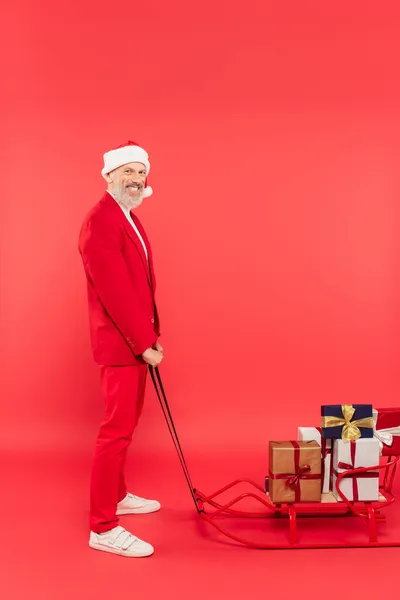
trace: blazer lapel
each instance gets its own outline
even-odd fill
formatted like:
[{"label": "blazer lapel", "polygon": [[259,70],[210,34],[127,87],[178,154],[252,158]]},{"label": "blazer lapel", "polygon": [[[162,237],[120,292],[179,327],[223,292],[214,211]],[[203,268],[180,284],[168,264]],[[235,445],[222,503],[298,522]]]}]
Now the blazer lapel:
[{"label": "blazer lapel", "polygon": [[153,291],[155,288],[155,277],[152,251],[150,243],[146,233],[139,219],[131,211],[131,216],[145,243],[148,254],[148,262],[146,259],[143,247],[137,235],[136,236],[142,251],[144,258],[145,258],[147,271],[149,272],[150,280]]},{"label": "blazer lapel", "polygon": [[[104,198],[105,201],[111,206],[113,210],[116,209],[115,214],[118,214],[118,218],[122,220],[123,225],[128,236],[134,243],[139,253],[142,260],[150,287],[153,289],[152,276],[152,256],[149,242],[141,225],[137,218],[131,215],[139,231],[142,236],[147,248],[149,259],[148,261],[141,242],[138,236],[124,214],[121,208],[113,197],[106,191]],[[151,267],[148,266],[150,262]]]},{"label": "blazer lapel", "polygon": [[123,214],[124,222],[124,227],[126,232],[129,237],[134,243],[141,257],[146,273],[150,285],[152,288],[151,275],[148,263],[144,249],[138,236],[131,225]]}]

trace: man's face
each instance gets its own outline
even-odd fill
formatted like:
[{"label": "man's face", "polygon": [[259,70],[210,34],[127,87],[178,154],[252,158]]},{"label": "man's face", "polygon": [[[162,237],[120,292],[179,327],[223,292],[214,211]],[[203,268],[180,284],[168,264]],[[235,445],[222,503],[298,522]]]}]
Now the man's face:
[{"label": "man's face", "polygon": [[135,208],[141,204],[143,200],[144,187],[146,176],[145,166],[141,163],[133,162],[122,166],[109,173],[107,178],[109,190],[114,194],[118,202],[129,209]]}]

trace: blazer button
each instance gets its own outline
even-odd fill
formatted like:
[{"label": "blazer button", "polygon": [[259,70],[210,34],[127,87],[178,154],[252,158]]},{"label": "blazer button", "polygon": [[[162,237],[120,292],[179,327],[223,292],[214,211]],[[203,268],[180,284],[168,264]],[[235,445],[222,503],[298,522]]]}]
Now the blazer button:
[{"label": "blazer button", "polygon": [[155,319],[153,318],[151,318],[151,323],[154,323],[155,321]]}]

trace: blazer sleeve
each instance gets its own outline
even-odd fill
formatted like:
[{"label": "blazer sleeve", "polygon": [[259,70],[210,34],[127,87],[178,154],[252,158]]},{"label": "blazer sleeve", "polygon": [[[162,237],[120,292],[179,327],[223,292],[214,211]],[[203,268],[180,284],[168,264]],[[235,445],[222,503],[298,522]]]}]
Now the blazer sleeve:
[{"label": "blazer sleeve", "polygon": [[123,336],[135,355],[140,356],[145,350],[154,345],[158,338],[138,299],[122,253],[122,241],[121,234],[117,227],[99,218],[92,218],[82,226],[79,239],[79,249],[83,262],[86,274],[92,282],[105,309]]}]

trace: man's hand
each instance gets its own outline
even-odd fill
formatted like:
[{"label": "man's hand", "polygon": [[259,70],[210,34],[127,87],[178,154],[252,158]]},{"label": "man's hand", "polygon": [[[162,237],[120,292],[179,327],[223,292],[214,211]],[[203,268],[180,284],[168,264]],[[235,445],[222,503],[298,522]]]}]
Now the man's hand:
[{"label": "man's hand", "polygon": [[157,341],[155,345],[155,349],[161,353],[162,355],[164,351],[164,350],[160,343]]},{"label": "man's hand", "polygon": [[148,348],[142,355],[144,361],[149,365],[153,367],[157,367],[161,362],[163,359],[163,354],[157,349],[152,348]]}]

